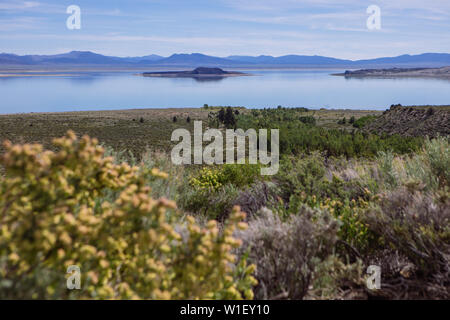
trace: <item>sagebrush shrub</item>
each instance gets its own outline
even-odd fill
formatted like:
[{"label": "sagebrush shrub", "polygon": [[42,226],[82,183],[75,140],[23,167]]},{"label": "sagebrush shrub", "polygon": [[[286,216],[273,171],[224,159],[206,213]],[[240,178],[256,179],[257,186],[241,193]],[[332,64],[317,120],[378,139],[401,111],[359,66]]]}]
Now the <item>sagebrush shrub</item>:
[{"label": "sagebrush shrub", "polygon": [[242,250],[250,249],[249,260],[257,266],[255,275],[258,281],[258,285],[254,290],[256,298],[261,299],[279,298],[296,299],[303,299],[314,281],[321,264],[329,259],[333,252],[334,245],[337,240],[338,222],[325,212],[302,207],[296,215],[291,215],[287,220],[283,220],[277,215],[266,209],[263,211],[262,215],[249,222],[249,228],[238,235],[244,242]]},{"label": "sagebrush shrub", "polygon": [[[256,282],[251,275],[255,266],[247,266],[245,259],[237,261],[231,250],[240,246],[240,241],[232,237],[236,228],[247,228],[242,221],[244,214],[236,207],[220,232],[215,220],[208,222],[206,227],[200,227],[191,216],[183,221],[174,202],[164,199],[153,199],[146,183],[152,177],[166,178],[165,174],[155,169],[132,167],[127,164],[115,164],[112,158],[103,156],[104,151],[95,140],[88,137],[77,139],[72,131],[64,137],[53,142],[58,152],[44,151],[41,145],[14,145],[5,142],[6,153],[0,158],[6,174],[0,179],[0,298],[90,298],[99,299],[122,298],[165,299],[228,299],[253,298],[251,286]],[[66,267],[76,264],[81,270],[82,290],[66,290]]]},{"label": "sagebrush shrub", "polygon": [[426,156],[426,160],[429,164],[432,171],[438,178],[441,186],[450,184],[450,155],[449,136],[445,137],[438,137],[435,139],[427,139],[424,144],[423,151]]},{"label": "sagebrush shrub", "polygon": [[439,137],[432,139],[426,139],[422,148],[419,152],[408,156],[399,157],[394,155],[391,151],[378,153],[377,163],[380,183],[387,189],[394,189],[402,185],[414,183],[421,185],[422,189],[429,191],[435,191],[441,188],[449,187],[450,171],[450,150],[448,137]]},{"label": "sagebrush shrub", "polygon": [[425,187],[429,189],[436,189],[440,187],[450,186],[450,154],[449,137],[438,137],[434,139],[426,139],[422,151],[407,161],[406,166],[408,175],[425,183]]},{"label": "sagebrush shrub", "polygon": [[300,158],[286,157],[282,159],[280,166],[280,170],[276,177],[281,190],[282,195],[284,199],[288,199],[293,194],[299,194],[303,192],[309,195],[312,194],[316,194],[320,193],[322,183],[325,175],[324,158],[317,152],[311,155]]},{"label": "sagebrush shrub", "polygon": [[248,216],[252,216],[258,212],[262,208],[270,204],[275,201],[277,188],[276,185],[270,182],[258,182],[254,184],[241,191],[233,202],[234,205],[238,205]]},{"label": "sagebrush shrub", "polygon": [[379,168],[379,172],[382,176],[385,185],[389,188],[393,188],[397,187],[400,182],[399,179],[399,173],[395,170],[394,163],[395,155],[390,151],[386,152],[382,151],[378,153],[377,161]]},{"label": "sagebrush shrub", "polygon": [[450,285],[450,198],[448,194],[431,194],[404,187],[387,194],[383,195],[377,206],[370,208],[363,217],[371,232],[375,233],[387,246],[391,251],[399,253],[413,263],[415,272],[400,283],[397,279],[382,279],[388,283],[391,297],[404,298],[415,298],[438,297],[450,297],[448,289]]},{"label": "sagebrush shrub", "polygon": [[232,210],[234,201],[239,194],[239,190],[232,185],[225,185],[215,192],[206,190],[193,188],[185,185],[180,187],[180,196],[178,202],[183,209],[189,212],[196,213],[208,218],[217,219],[227,216]]}]

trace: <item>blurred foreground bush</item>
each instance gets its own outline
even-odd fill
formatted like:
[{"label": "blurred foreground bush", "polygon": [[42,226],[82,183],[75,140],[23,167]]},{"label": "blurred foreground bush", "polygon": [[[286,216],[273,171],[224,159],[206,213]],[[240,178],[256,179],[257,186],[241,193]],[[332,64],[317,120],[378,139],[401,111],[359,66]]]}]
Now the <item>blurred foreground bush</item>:
[{"label": "blurred foreground bush", "polygon": [[[247,266],[245,259],[237,261],[231,250],[240,246],[240,241],[231,236],[236,228],[245,229],[244,214],[236,207],[220,232],[215,221],[210,221],[205,228],[200,227],[192,217],[182,218],[174,202],[162,198],[158,200],[152,198],[148,182],[156,177],[162,179],[167,176],[158,170],[144,167],[132,167],[127,164],[115,164],[112,158],[103,156],[104,151],[95,140],[87,137],[78,140],[73,132],[69,132],[66,137],[54,141],[57,152],[46,151],[39,145],[13,145],[5,143],[6,153],[0,159],[6,173],[0,179],[0,298],[38,299],[81,298],[107,299],[116,298],[173,299],[237,299],[254,297],[251,288],[256,281],[251,275],[255,266]],[[67,290],[66,285],[66,268],[72,264],[81,268],[81,290]]]}]

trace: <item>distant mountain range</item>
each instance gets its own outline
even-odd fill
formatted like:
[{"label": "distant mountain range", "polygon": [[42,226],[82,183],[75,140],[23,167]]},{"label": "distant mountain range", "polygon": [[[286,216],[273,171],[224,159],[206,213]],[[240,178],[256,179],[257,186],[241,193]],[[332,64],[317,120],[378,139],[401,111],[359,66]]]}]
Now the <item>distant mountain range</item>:
[{"label": "distant mountain range", "polygon": [[450,54],[444,53],[427,53],[416,55],[403,55],[395,57],[386,57],[364,60],[347,60],[321,56],[291,55],[276,57],[264,55],[258,56],[230,56],[226,58],[210,56],[198,53],[186,54],[174,54],[169,57],[163,57],[155,54],[139,57],[121,57],[107,56],[87,51],[73,51],[68,53],[53,55],[19,55],[4,53],[0,53],[0,67],[11,66],[31,67],[40,66],[56,67],[75,66],[98,66],[137,67],[208,67],[212,66],[219,67],[323,67],[350,68],[359,68],[368,67],[375,68],[402,67],[435,67],[450,66]]}]

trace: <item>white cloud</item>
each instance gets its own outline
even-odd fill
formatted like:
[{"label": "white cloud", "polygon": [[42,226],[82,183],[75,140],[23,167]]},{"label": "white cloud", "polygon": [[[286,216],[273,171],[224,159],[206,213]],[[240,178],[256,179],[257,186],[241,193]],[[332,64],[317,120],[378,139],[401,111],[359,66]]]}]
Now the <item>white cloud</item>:
[{"label": "white cloud", "polygon": [[37,7],[41,5],[41,3],[33,1],[8,1],[10,2],[6,2],[0,3],[0,10],[24,10]]},{"label": "white cloud", "polygon": [[9,19],[4,19],[0,20],[0,30],[5,31],[29,30],[36,30],[41,25],[44,20],[43,18],[27,17],[17,17],[19,18]]}]

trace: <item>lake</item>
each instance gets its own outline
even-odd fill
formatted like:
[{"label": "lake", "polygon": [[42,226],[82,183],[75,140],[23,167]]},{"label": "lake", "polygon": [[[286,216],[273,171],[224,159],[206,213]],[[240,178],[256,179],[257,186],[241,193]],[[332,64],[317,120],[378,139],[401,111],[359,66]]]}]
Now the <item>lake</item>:
[{"label": "lake", "polygon": [[58,76],[0,77],[0,113],[48,112],[145,108],[186,107],[200,107],[204,105],[244,106],[250,108],[275,107],[279,105],[287,107],[369,109],[384,110],[392,104],[413,105],[437,105],[450,104],[450,80],[409,78],[393,79],[350,79],[329,75],[343,70],[245,70],[256,76],[232,77],[211,81],[200,81],[189,78],[150,78],[137,76],[135,72],[91,72],[67,74]]}]

